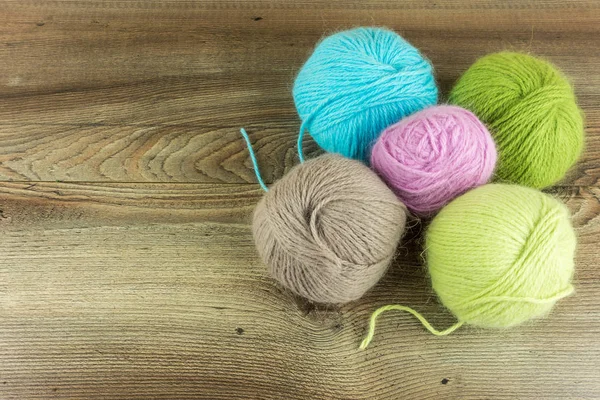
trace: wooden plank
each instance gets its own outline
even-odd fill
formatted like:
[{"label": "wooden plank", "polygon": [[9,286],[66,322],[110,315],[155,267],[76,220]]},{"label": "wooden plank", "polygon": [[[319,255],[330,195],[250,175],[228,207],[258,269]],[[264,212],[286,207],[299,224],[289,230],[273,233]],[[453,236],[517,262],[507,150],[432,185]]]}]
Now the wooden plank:
[{"label": "wooden plank", "polygon": [[[63,181],[164,182],[251,183],[257,182],[248,151],[237,127],[151,126],[54,126],[29,124],[25,126],[0,125],[0,180],[23,181]],[[271,183],[280,178],[291,168],[298,163],[296,147],[296,124],[281,123],[268,126],[246,125],[254,148],[257,153],[261,173],[266,182]],[[588,113],[586,148],[580,160],[563,180],[560,185],[579,186],[599,185],[600,173],[600,119],[596,120],[596,113]],[[322,153],[311,138],[306,137],[304,144],[305,155],[310,158]]]},{"label": "wooden plank", "polygon": [[599,398],[597,361],[600,357],[600,305],[596,300],[600,284],[600,272],[597,267],[597,242],[600,231],[600,190],[596,188],[559,188],[553,192],[570,206],[580,240],[577,258],[576,294],[562,301],[549,318],[506,331],[489,331],[465,328],[444,339],[432,336],[408,315],[390,314],[381,319],[375,342],[364,352],[357,349],[365,331],[369,314],[379,305],[397,302],[417,307],[437,326],[451,325],[453,319],[436,303],[419,256],[419,226],[410,231],[389,274],[363,299],[343,307],[314,307],[280,289],[268,278],[251,242],[250,214],[261,193],[257,186],[196,184],[36,183],[0,183],[0,255],[0,398],[125,398],[285,399],[509,398]]},{"label": "wooden plank", "polygon": [[[238,128],[178,126],[55,126],[30,124],[26,126],[0,125],[0,180],[25,181],[72,181],[177,182],[252,183],[256,180],[247,148]],[[247,126],[254,146],[259,152],[260,169],[266,181],[271,182],[280,177],[298,162],[293,131],[296,127],[288,124],[289,128]],[[306,140],[304,149],[307,156],[312,157],[319,153],[317,145],[311,140]]]},{"label": "wooden plank", "polygon": [[290,92],[294,76],[320,37],[335,30],[363,24],[386,25],[400,32],[434,62],[443,97],[457,78],[478,56],[502,49],[530,51],[550,58],[571,77],[587,118],[588,147],[581,163],[563,184],[597,185],[600,161],[600,110],[597,100],[600,78],[596,72],[600,54],[589,50],[597,47],[600,9],[595,2],[516,1],[499,4],[484,0],[471,2],[343,2],[326,5],[301,2],[163,2],[5,1],[0,6],[0,59],[3,65],[0,80],[0,180],[51,180],[164,182],[215,182],[238,183],[253,181],[251,166],[237,132],[242,125],[250,129],[267,182],[279,177],[296,162],[293,146],[299,125]]},{"label": "wooden plank", "polygon": [[[172,78],[197,78],[202,75],[242,72],[254,78],[256,74],[284,73],[290,80],[321,36],[336,30],[362,25],[384,25],[396,30],[412,42],[435,62],[449,56],[459,65],[439,64],[441,68],[465,67],[479,54],[507,48],[533,51],[554,59],[570,73],[576,81],[597,85],[599,79],[588,69],[599,56],[588,49],[594,42],[600,9],[588,7],[574,7],[550,9],[490,9],[482,13],[481,9],[435,10],[413,9],[405,10],[398,1],[398,9],[347,9],[343,3],[331,10],[296,7],[289,9],[270,9],[190,10],[173,4],[166,10],[146,10],[141,1],[131,8],[107,7],[100,11],[85,7],[85,2],[71,2],[80,6],[66,9],[62,7],[20,7],[10,2],[3,2],[2,55],[11,62],[7,64],[4,93],[34,93],[110,86]],[[572,62],[576,58],[581,58],[582,52],[586,55],[581,64]],[[585,93],[593,94],[593,87],[582,87]],[[563,18],[567,11],[571,19]]]},{"label": "wooden plank", "polygon": [[[247,399],[429,399],[600,398],[600,319],[598,249],[600,238],[600,107],[597,100],[600,85],[598,43],[600,3],[588,0],[464,0],[347,0],[334,2],[255,0],[191,1],[5,0],[0,3],[0,383],[0,398]],[[412,227],[399,251],[398,260],[383,280],[360,301],[338,308],[311,305],[278,287],[268,276],[253,247],[250,228],[251,212],[262,193],[255,181],[248,154],[237,130],[244,125],[250,132],[265,179],[271,183],[296,164],[295,140],[299,123],[290,94],[294,76],[321,36],[356,25],[383,25],[395,29],[423,51],[433,62],[443,98],[457,77],[479,56],[502,49],[530,51],[556,62],[571,78],[586,116],[587,146],[581,161],[552,193],[570,206],[579,239],[574,295],[562,301],[549,317],[506,332],[464,328],[447,338],[432,337],[409,315],[389,314],[382,319],[373,345],[364,352],[357,350],[371,312],[380,305],[396,302],[416,307],[438,327],[450,326],[454,319],[437,304],[420,257],[423,225]],[[320,152],[309,138],[305,143],[309,157]]]}]

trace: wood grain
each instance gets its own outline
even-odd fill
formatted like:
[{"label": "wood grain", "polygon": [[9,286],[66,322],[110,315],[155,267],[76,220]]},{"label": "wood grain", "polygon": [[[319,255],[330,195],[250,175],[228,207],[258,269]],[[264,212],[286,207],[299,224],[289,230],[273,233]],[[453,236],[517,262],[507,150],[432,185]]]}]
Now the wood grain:
[{"label": "wood grain", "polygon": [[436,304],[418,255],[418,227],[411,231],[389,275],[361,301],[341,308],[312,306],[277,288],[266,276],[254,250],[247,221],[260,192],[248,189],[248,185],[168,184],[141,184],[133,188],[124,184],[5,183],[0,186],[3,201],[0,280],[2,308],[0,393],[6,398],[151,398],[354,398],[515,398],[595,397],[597,393],[597,361],[600,356],[600,308],[595,298],[600,286],[600,273],[596,267],[596,248],[600,227],[600,189],[560,189],[554,193],[571,207],[579,236],[577,295],[563,301],[549,319],[504,332],[463,329],[455,335],[440,339],[427,334],[415,321],[405,315],[386,315],[372,348],[364,352],[356,350],[370,312],[379,305],[395,302],[417,305],[439,326],[451,324],[452,319]]},{"label": "wood grain", "polygon": [[299,125],[290,92],[294,76],[319,38],[333,30],[363,24],[386,25],[399,31],[432,59],[443,94],[477,57],[501,49],[526,50],[546,56],[562,68],[572,79],[581,104],[587,114],[588,152],[564,184],[596,185],[600,160],[600,75],[596,72],[600,57],[597,51],[600,9],[595,2],[509,2],[499,6],[487,1],[455,2],[343,2],[333,7],[317,2],[294,5],[276,2],[205,2],[173,1],[125,2],[119,1],[97,2],[67,1],[46,2],[18,0],[1,3],[0,58],[4,61],[0,102],[0,179],[29,180],[128,181],[135,182],[180,181],[241,183],[255,181],[238,129],[243,125],[250,131],[266,181],[271,182],[297,162],[293,148]]},{"label": "wood grain", "polygon": [[[588,0],[494,1],[377,0],[309,1],[296,2],[260,0],[232,1],[151,0],[147,1],[5,0],[0,3],[0,399],[91,398],[162,399],[600,399],[600,271],[597,266],[600,237],[600,56],[600,2]],[[290,94],[294,75],[320,37],[335,30],[364,24],[389,26],[403,34],[432,60],[443,94],[476,57],[504,48],[528,51],[550,58],[571,77],[586,118],[587,141],[584,156],[560,185],[548,191],[570,206],[579,239],[575,295],[562,301],[549,317],[506,332],[463,328],[447,338],[432,337],[408,315],[390,314],[383,317],[371,348],[358,351],[370,313],[381,304],[398,303],[414,306],[440,328],[452,324],[452,317],[437,304],[420,257],[423,224],[412,226],[388,275],[362,300],[339,308],[309,304],[278,287],[268,278],[254,248],[250,228],[251,213],[261,194],[238,128],[244,126],[250,132],[265,179],[272,183],[298,162],[294,147],[298,121]],[[310,156],[320,152],[308,137],[305,144]]]}]

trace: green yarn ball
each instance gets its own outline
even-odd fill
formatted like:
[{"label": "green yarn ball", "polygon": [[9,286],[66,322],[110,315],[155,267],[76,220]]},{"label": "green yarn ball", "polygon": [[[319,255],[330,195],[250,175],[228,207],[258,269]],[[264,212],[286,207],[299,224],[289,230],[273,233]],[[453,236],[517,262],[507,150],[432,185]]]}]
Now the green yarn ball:
[{"label": "green yarn ball", "polygon": [[534,189],[508,184],[488,184],[468,192],[450,203],[433,219],[426,235],[426,255],[433,288],[441,301],[461,322],[485,328],[504,328],[516,325],[533,318],[546,315],[558,300],[572,293],[571,279],[573,274],[576,239],[571,223],[568,209],[559,201]]},{"label": "green yarn ball", "polygon": [[563,74],[552,63],[524,54],[509,52],[501,52],[486,56],[478,60],[464,73],[450,93],[449,102],[470,110],[488,125],[497,145],[499,158],[495,178],[504,181],[539,188],[550,186],[563,178],[567,171],[577,160],[582,150],[584,138],[583,114],[577,105],[573,89]]}]

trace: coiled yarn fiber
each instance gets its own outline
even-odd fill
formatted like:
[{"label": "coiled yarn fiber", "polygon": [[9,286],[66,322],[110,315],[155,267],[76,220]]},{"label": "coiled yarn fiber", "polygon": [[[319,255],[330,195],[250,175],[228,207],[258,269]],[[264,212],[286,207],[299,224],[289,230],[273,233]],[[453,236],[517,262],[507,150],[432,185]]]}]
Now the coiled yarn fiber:
[{"label": "coiled yarn fiber", "polygon": [[377,176],[374,172],[360,162],[336,155],[326,154],[294,167],[281,179],[272,185],[256,207],[253,219],[253,232],[256,246],[272,277],[293,292],[312,301],[322,303],[344,303],[358,299],[383,276],[394,256],[395,250],[404,231],[406,216],[406,208]]},{"label": "coiled yarn fiber", "polygon": [[570,221],[569,211],[562,203],[546,194],[522,186],[503,184],[488,184],[472,190],[451,202],[434,218],[426,234],[426,257],[433,288],[441,302],[463,323],[486,328],[504,328],[514,326],[530,319],[546,315],[558,300],[572,293],[571,281],[573,274],[576,237]]},{"label": "coiled yarn fiber", "polygon": [[552,63],[524,54],[509,52],[502,52],[485,56],[472,65],[459,80],[450,93],[449,102],[471,110],[488,126],[497,144],[499,159],[496,174],[500,181],[516,183],[536,188],[547,187],[561,180],[581,154],[584,138],[583,115],[577,104],[573,89],[563,74]]},{"label": "coiled yarn fiber", "polygon": [[366,27],[340,32],[326,38],[320,42],[300,71],[294,83],[293,95],[297,110],[302,121],[301,134],[307,129],[316,142],[326,151],[341,154],[347,157],[368,161],[372,145],[384,128],[402,118],[437,102],[438,93],[431,64],[411,45],[396,33],[386,29]]},{"label": "coiled yarn fiber", "polygon": [[371,166],[382,178],[408,208],[417,214],[426,215],[436,211],[451,200],[469,189],[486,183],[490,178],[494,169],[497,155],[494,142],[486,127],[471,112],[459,107],[443,105],[430,107],[414,114],[387,128],[379,138],[372,150]]}]

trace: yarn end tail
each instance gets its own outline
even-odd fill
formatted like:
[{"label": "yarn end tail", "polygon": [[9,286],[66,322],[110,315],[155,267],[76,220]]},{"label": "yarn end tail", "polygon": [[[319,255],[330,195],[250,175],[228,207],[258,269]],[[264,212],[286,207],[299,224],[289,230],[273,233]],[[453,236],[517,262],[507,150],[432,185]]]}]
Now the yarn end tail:
[{"label": "yarn end tail", "polygon": [[262,189],[266,192],[268,192],[268,189],[266,185],[263,180],[258,167],[258,163],[251,143],[249,136],[244,128],[240,128],[240,132],[244,139],[248,148],[251,159],[256,177]]},{"label": "yarn end tail", "polygon": [[409,307],[398,305],[388,305],[380,307],[371,316],[369,324],[369,330],[367,335],[360,344],[359,349],[362,350],[366,349],[369,345],[374,337],[376,325],[376,320],[381,313],[392,310],[403,311],[410,313],[417,318],[428,331],[436,336],[444,336],[453,332],[462,326],[464,322],[460,321],[448,328],[442,331],[439,331],[433,327],[431,325],[421,314]]}]

